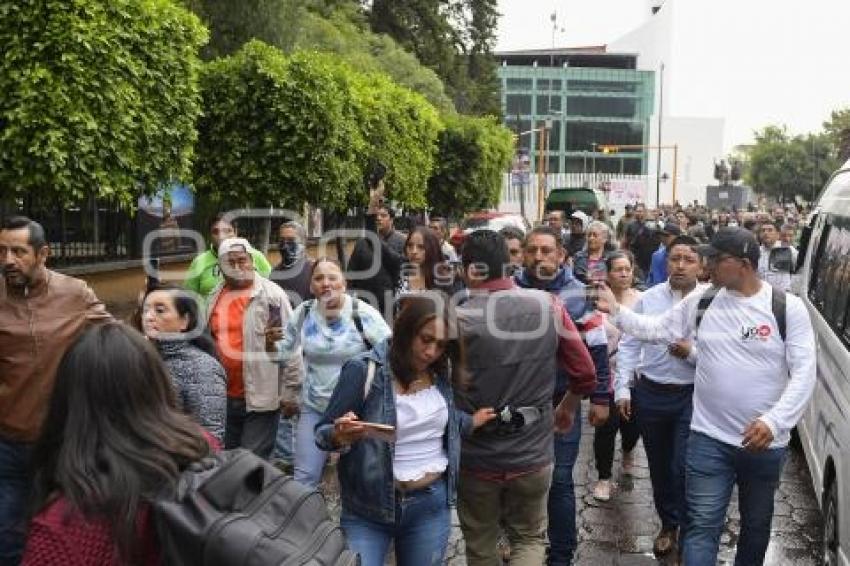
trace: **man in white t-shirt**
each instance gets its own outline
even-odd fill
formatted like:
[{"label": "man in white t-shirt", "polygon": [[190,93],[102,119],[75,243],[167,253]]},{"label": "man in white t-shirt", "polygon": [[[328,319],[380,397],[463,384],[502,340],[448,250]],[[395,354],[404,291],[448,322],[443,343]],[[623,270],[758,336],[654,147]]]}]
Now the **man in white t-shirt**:
[{"label": "man in white t-shirt", "polygon": [[686,495],[687,513],[683,547],[683,562],[689,566],[714,566],[729,500],[734,486],[738,485],[741,528],[735,564],[762,565],[770,537],[774,493],[779,481],[791,432],[810,399],[815,384],[816,354],[812,324],[800,298],[785,293],[784,329],[780,328],[772,288],[758,278],[759,246],[754,236],[743,228],[731,227],[720,229],[704,250],[716,293],[709,306],[699,304],[705,293],[690,295],[664,315],[656,316],[640,315],[618,305],[609,289],[599,289],[598,309],[612,313],[614,322],[624,331],[642,340],[676,342],[694,332],[698,346],[692,419],[686,459]]},{"label": "man in white t-shirt", "polygon": [[[762,245],[760,249],[760,255],[758,267],[758,275],[764,281],[785,291],[790,291],[792,278],[790,271],[779,271],[770,268],[770,254],[772,249],[782,247],[782,245],[779,240],[780,235],[775,225],[771,223],[764,223],[760,229],[760,237]],[[790,247],[791,259],[791,266],[795,265],[797,260],[797,250],[792,246]]]}]

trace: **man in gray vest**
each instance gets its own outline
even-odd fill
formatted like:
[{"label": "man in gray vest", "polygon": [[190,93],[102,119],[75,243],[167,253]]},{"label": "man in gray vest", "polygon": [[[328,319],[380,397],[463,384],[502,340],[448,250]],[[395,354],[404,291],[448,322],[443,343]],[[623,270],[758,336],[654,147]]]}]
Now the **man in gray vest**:
[{"label": "man in gray vest", "polygon": [[[498,537],[503,524],[511,549],[511,564],[537,566],[544,563],[547,522],[547,496],[552,476],[554,427],[564,431],[571,429],[579,400],[595,391],[596,381],[593,361],[562,304],[547,292],[515,288],[512,279],[504,276],[510,264],[505,238],[494,231],[480,230],[466,237],[462,252],[463,274],[470,291],[469,299],[458,308],[459,325],[465,340],[470,386],[456,392],[458,407],[472,414],[480,407],[495,407],[499,417],[463,440],[458,498],[458,511],[466,546],[466,559],[470,566],[499,564]],[[553,410],[552,401],[556,371],[559,366],[570,375],[570,390]]]}]

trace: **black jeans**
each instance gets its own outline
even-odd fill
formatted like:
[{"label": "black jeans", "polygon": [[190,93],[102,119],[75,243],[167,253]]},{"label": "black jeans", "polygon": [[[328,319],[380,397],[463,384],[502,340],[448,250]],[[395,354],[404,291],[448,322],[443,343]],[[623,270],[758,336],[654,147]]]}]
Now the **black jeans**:
[{"label": "black jeans", "polygon": [[619,430],[622,438],[622,448],[624,452],[629,452],[635,448],[640,436],[634,417],[629,421],[620,418],[616,405],[612,400],[609,406],[609,419],[605,424],[595,429],[594,440],[594,453],[597,472],[600,480],[609,480],[612,476],[612,470],[616,437]]},{"label": "black jeans", "polygon": [[281,413],[279,410],[261,412],[247,411],[244,398],[227,398],[227,406],[225,440],[225,449],[242,448],[250,450],[263,459],[270,459],[274,446]]}]

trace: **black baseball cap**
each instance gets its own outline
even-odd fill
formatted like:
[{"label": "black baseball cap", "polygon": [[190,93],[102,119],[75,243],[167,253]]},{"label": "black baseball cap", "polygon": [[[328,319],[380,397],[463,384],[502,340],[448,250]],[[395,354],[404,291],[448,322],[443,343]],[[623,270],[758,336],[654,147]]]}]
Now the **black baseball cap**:
[{"label": "black baseball cap", "polygon": [[700,254],[706,257],[712,257],[723,254],[742,259],[748,259],[752,265],[754,269],[757,268],[760,255],[759,245],[753,233],[746,229],[741,227],[723,227],[717,231],[709,244],[700,247]]},{"label": "black baseball cap", "polygon": [[669,221],[664,223],[663,228],[659,232],[660,234],[677,236],[682,235],[682,231],[677,222]]}]

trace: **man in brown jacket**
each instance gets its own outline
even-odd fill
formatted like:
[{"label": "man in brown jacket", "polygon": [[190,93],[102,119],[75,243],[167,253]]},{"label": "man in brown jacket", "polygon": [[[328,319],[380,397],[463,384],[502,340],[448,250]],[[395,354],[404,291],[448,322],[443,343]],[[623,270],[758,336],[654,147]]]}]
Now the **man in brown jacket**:
[{"label": "man in brown jacket", "polygon": [[0,280],[0,564],[18,564],[25,534],[25,507],[30,483],[29,458],[33,441],[37,439],[52,390],[56,371],[65,350],[88,324],[112,319],[109,314],[90,288],[82,281],[47,269],[45,265],[49,250],[42,225],[24,217],[7,219],[0,228],[0,264],[4,276]]}]

